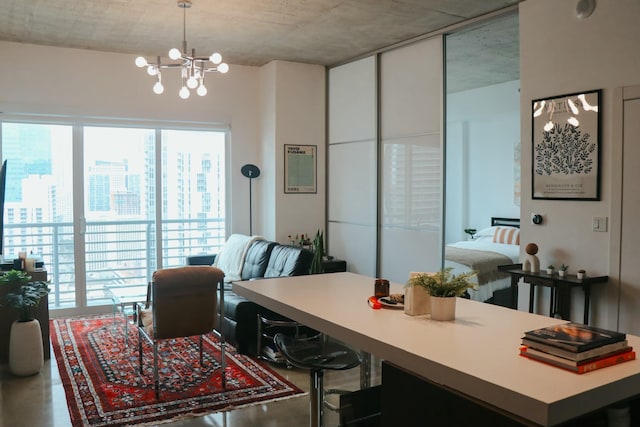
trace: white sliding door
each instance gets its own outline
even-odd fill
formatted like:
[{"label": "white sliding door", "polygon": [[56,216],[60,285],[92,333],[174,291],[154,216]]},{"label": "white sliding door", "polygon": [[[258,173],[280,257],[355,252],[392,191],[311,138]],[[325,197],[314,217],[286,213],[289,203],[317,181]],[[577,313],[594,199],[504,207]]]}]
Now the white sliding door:
[{"label": "white sliding door", "polygon": [[352,63],[331,69],[329,73],[329,99],[328,192],[328,226],[327,241],[329,254],[347,261],[349,271],[372,276],[376,275],[377,169],[376,99],[376,57],[370,57]]},{"label": "white sliding door", "polygon": [[442,96],[442,37],[435,37],[381,54],[380,74],[381,186],[380,276],[398,282],[406,282],[410,271],[435,271],[440,268],[442,260],[442,200],[443,174],[441,124]]}]

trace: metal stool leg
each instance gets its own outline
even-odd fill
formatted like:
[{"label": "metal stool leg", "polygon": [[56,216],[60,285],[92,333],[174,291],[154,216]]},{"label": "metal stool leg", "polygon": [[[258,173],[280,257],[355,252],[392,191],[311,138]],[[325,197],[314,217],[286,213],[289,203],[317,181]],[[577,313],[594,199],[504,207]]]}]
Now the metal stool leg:
[{"label": "metal stool leg", "polygon": [[310,372],[310,427],[323,427],[323,415],[324,393],[323,376],[325,371],[317,369],[312,369]]}]

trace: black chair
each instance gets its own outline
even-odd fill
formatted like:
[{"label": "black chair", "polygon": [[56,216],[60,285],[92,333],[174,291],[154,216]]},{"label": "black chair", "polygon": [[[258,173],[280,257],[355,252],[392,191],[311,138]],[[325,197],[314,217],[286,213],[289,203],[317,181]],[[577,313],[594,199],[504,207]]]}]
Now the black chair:
[{"label": "black chair", "polygon": [[300,368],[310,370],[310,427],[323,427],[324,397],[324,371],[328,369],[333,370],[347,370],[358,366],[362,362],[359,353],[345,345],[331,340],[322,335],[311,339],[299,339],[279,332],[274,336],[274,341],[279,350],[291,365]]}]

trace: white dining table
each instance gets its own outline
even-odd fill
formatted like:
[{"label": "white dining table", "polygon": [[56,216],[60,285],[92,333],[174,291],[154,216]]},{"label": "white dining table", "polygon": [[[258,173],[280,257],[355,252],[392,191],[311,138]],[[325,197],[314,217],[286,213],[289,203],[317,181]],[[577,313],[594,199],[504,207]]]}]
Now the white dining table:
[{"label": "white dining table", "polygon": [[[640,393],[640,361],[636,360],[580,375],[520,357],[519,349],[523,332],[565,322],[558,319],[460,298],[458,298],[455,321],[432,321],[429,315],[409,316],[400,309],[372,309],[367,302],[374,289],[374,278],[347,272],[233,282],[233,291],[258,304],[376,356],[428,381],[480,402],[493,409],[535,425],[552,426],[634,396]],[[640,350],[640,337],[627,335],[630,346]],[[391,282],[391,293],[403,293],[403,285]]]}]

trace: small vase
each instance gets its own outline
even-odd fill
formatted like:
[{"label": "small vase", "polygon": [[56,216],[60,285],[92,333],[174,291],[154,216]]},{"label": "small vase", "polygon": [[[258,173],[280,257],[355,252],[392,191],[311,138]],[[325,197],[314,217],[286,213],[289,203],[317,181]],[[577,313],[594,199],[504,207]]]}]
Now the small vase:
[{"label": "small vase", "polygon": [[565,277],[565,272],[564,270],[560,270],[558,271],[559,277]]},{"label": "small vase", "polygon": [[456,302],[457,298],[453,297],[437,297],[431,296],[431,319],[441,321],[449,321],[455,319],[455,312]]},{"label": "small vase", "polygon": [[584,278],[586,274],[585,272],[578,271],[577,274],[577,279],[581,279],[580,280],[584,279]]},{"label": "small vase", "polygon": [[554,273],[554,269],[550,268],[547,268],[547,274],[552,275]]},{"label": "small vase", "polygon": [[431,297],[427,290],[420,286],[409,286],[405,288],[404,310],[405,314],[414,316],[428,314],[431,312],[431,302],[430,304]]},{"label": "small vase", "polygon": [[36,374],[42,369],[44,362],[44,357],[42,336],[40,324],[37,318],[29,321],[15,321],[12,325],[10,334],[9,357],[9,368],[11,373],[18,376],[27,376]]}]

